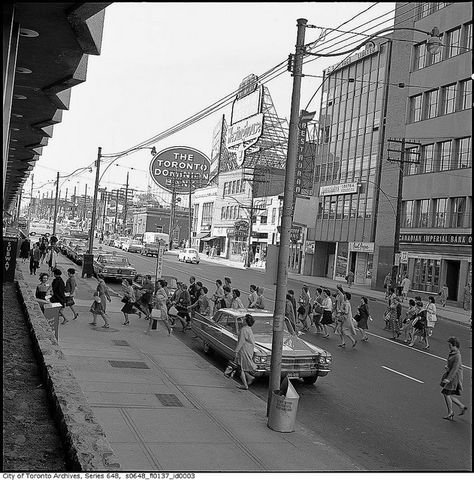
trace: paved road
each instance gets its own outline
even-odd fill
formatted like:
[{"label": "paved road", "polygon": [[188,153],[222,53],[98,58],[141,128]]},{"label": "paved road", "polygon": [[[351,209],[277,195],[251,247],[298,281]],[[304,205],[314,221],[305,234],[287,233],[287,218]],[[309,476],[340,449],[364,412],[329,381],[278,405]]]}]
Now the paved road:
[{"label": "paved road", "polygon": [[[333,372],[312,386],[297,383],[296,387],[300,397],[298,421],[306,427],[324,435],[328,442],[339,448],[370,470],[392,471],[413,470],[455,471],[472,469],[471,376],[472,355],[470,331],[467,327],[443,320],[438,322],[428,351],[410,348],[399,342],[394,342],[383,328],[382,314],[385,307],[383,303],[375,301],[370,303],[375,321],[370,325],[370,339],[368,343],[359,342],[356,348],[338,349],[339,338],[333,335],[328,339],[323,339],[320,335],[306,334],[304,338],[329,350],[333,356]],[[264,285],[267,308],[273,308],[274,286],[265,285],[263,272],[237,269],[203,261],[198,265],[180,264],[175,256],[169,253],[164,256],[164,272],[187,282],[191,273],[212,291],[215,279],[230,276],[234,286],[247,293],[249,283]],[[465,376],[463,401],[470,407],[469,414],[450,422],[442,419],[446,412],[438,384],[448,351],[446,340],[451,334],[460,338]],[[226,364],[218,357],[204,354],[199,341],[188,334],[174,333],[186,344],[223,370]],[[155,259],[125,253],[142,273],[154,273]],[[267,382],[259,382],[252,387],[254,394],[267,399]],[[291,279],[287,285],[299,293],[302,283]],[[355,295],[352,302],[355,307],[360,298]]]}]

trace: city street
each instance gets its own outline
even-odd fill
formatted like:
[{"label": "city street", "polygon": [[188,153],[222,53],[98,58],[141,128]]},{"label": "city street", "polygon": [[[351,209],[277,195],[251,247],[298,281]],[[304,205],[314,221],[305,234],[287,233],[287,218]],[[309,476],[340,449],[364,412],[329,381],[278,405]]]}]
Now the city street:
[{"label": "city street", "polygon": [[[382,301],[372,301],[370,305],[374,322],[369,325],[369,343],[359,342],[356,348],[338,349],[339,337],[333,334],[326,340],[320,335],[309,333],[302,337],[327,349],[333,356],[333,372],[309,386],[294,382],[300,397],[298,420],[301,424],[323,436],[332,445],[338,448],[369,470],[463,470],[471,468],[471,368],[472,362],[471,335],[468,327],[446,320],[439,320],[431,338],[429,351],[408,347],[400,342],[392,341],[389,333],[383,330],[382,315],[385,307]],[[190,274],[194,276],[213,292],[215,279],[230,276],[234,287],[239,288],[245,300],[249,284],[264,285],[266,308],[273,309],[274,287],[264,283],[264,272],[217,265],[202,259],[199,265],[181,264],[173,253],[165,253],[163,274],[172,275],[188,283]],[[470,408],[464,418],[456,415],[455,422],[443,421],[446,411],[439,384],[448,351],[446,339],[453,335],[460,339],[464,370],[464,387],[463,400]],[[174,335],[203,357],[223,370],[226,362],[210,354],[204,354],[199,341],[189,333],[184,334],[176,331]],[[128,256],[139,272],[155,274],[155,258],[120,252]],[[250,390],[263,399],[267,399],[267,381],[259,381]],[[297,297],[303,283],[289,279],[288,288],[293,288]],[[353,310],[361,298],[355,294],[352,299]],[[118,291],[121,285],[111,282],[111,286]]]}]

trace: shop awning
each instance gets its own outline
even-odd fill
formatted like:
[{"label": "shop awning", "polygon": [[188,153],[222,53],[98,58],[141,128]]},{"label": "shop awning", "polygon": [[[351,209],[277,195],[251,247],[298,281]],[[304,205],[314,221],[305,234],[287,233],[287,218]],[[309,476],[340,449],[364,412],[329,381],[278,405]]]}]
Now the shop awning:
[{"label": "shop awning", "polygon": [[211,237],[203,238],[202,241],[207,241],[205,242],[221,238],[225,238],[225,236],[215,236]]},{"label": "shop awning", "polygon": [[204,239],[204,238],[209,236],[211,234],[208,232],[201,232],[196,235],[196,239]]}]

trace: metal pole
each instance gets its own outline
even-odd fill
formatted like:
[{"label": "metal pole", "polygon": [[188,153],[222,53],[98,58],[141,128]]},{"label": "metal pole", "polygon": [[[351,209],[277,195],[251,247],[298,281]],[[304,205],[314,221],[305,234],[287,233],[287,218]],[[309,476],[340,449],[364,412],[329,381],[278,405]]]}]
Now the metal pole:
[{"label": "metal pole", "polygon": [[20,215],[21,201],[22,195],[22,191],[21,189],[18,198],[18,202],[17,206],[16,215],[15,221],[18,222]]},{"label": "metal pole", "polygon": [[30,201],[28,211],[28,232],[30,227],[32,212],[33,194],[34,175],[32,172],[31,177],[31,182],[30,197]]},{"label": "metal pole", "polygon": [[86,183],[85,188],[84,204],[83,213],[83,222],[86,222],[86,215],[87,197],[87,192],[88,186]]},{"label": "metal pole", "polygon": [[[170,210],[170,215],[169,232],[170,240],[169,249],[172,250],[173,246],[173,235],[175,216],[176,191],[176,179],[175,175],[173,175],[172,179],[172,194]],[[176,173],[175,171],[174,174]]]},{"label": "metal pole", "polygon": [[117,233],[117,229],[118,213],[119,192],[119,191],[117,188],[116,193],[116,207],[115,211],[114,228],[114,233]]},{"label": "metal pole", "polygon": [[104,192],[104,204],[102,222],[102,240],[104,239],[105,225],[106,215],[108,196],[108,192]]},{"label": "metal pole", "polygon": [[192,246],[191,244],[192,238],[192,214],[191,210],[192,204],[192,173],[190,173],[189,182],[189,214],[188,218],[189,226],[189,248],[193,247]]},{"label": "metal pole", "polygon": [[100,165],[101,151],[101,147],[98,147],[98,152],[96,164],[96,173],[94,190],[92,210],[92,215],[90,228],[88,253],[91,254],[93,253],[94,231],[95,230],[96,218],[97,201],[99,182]]},{"label": "metal pole", "polygon": [[283,327],[285,315],[285,307],[287,290],[288,264],[290,233],[293,218],[295,171],[297,162],[298,142],[299,107],[300,101],[302,70],[304,51],[304,41],[307,19],[297,19],[297,36],[293,77],[293,86],[289,130],[284,192],[283,208],[281,222],[280,246],[279,248],[275,304],[273,324],[272,350],[267,408],[268,415],[273,391],[280,389],[280,384],[283,342]]},{"label": "metal pole", "polygon": [[253,171],[253,179],[250,183],[251,197],[249,220],[249,228],[247,242],[247,249],[246,268],[250,268],[251,264],[250,259],[250,253],[252,242],[252,232],[253,222],[254,200],[254,188],[255,172],[255,168]]},{"label": "metal pole", "polygon": [[53,228],[53,230],[52,234],[55,235],[56,233],[57,218],[58,208],[58,204],[59,184],[59,172],[57,172],[56,187],[56,192],[54,208]]},{"label": "metal pole", "polygon": [[123,232],[125,235],[125,232],[127,224],[127,209],[128,197],[129,177],[129,171],[127,171],[126,184],[125,195],[124,214],[124,221],[123,219],[124,225]]},{"label": "metal pole", "polygon": [[[397,200],[397,204],[395,224],[395,229],[394,248],[392,270],[392,287],[396,289],[399,268],[400,258],[400,243],[399,239],[400,235],[401,219],[402,204],[403,186],[404,170],[405,152],[405,138],[402,138],[401,142],[400,163],[400,167],[398,187]],[[397,260],[397,254],[398,256],[398,263]]]}]

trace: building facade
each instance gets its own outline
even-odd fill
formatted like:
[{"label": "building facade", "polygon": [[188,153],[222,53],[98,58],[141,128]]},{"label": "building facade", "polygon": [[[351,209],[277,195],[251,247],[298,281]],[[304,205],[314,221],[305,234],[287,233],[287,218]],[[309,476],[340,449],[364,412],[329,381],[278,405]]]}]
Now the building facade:
[{"label": "building facade", "polygon": [[[413,26],[418,29],[429,30],[435,26],[439,28],[443,46],[435,56],[427,51],[425,40],[414,43],[410,57],[409,89],[407,103],[407,117],[405,137],[420,143],[416,156],[411,155],[416,162],[405,165],[403,188],[403,197],[400,246],[403,253],[402,273],[408,275],[415,291],[437,294],[444,285],[448,287],[448,299],[458,306],[470,307],[470,292],[472,281],[472,42],[472,3],[425,2],[418,3]],[[407,155],[408,160],[412,152],[408,150]]]},{"label": "building facade", "polygon": [[[311,268],[306,261],[305,269],[309,274],[343,280],[349,271],[354,271],[355,283],[382,289],[384,276],[390,271],[393,263],[397,189],[399,169],[387,162],[387,139],[393,137],[401,138],[404,133],[405,117],[406,89],[397,86],[407,84],[408,71],[403,64],[403,59],[409,54],[411,43],[406,41],[410,33],[401,29],[392,35],[375,39],[358,52],[326,70],[324,75],[320,109],[318,146],[315,155],[314,191],[318,197],[318,207],[312,218],[307,218],[305,222],[309,227],[306,241],[315,243]],[[403,25],[403,12],[398,12],[394,22]],[[313,245],[309,243],[309,251],[313,251]]]}]

